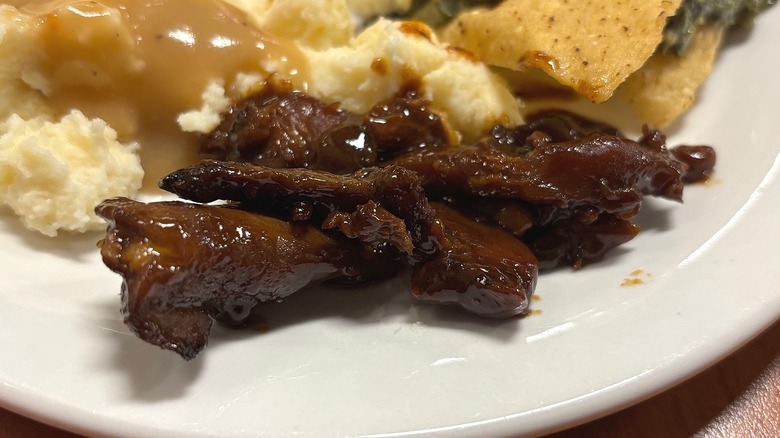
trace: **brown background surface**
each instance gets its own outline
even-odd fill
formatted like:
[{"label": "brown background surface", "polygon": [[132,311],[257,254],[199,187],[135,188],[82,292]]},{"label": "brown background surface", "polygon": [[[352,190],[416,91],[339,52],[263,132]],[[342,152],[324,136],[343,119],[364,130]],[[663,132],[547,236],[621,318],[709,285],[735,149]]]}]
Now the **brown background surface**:
[{"label": "brown background surface", "polygon": [[[601,437],[637,438],[664,437],[780,437],[780,320],[747,345],[712,367],[683,383],[644,402],[601,419],[552,435],[546,438]],[[78,436],[41,424],[0,408],[0,438],[54,437],[73,438]]]}]

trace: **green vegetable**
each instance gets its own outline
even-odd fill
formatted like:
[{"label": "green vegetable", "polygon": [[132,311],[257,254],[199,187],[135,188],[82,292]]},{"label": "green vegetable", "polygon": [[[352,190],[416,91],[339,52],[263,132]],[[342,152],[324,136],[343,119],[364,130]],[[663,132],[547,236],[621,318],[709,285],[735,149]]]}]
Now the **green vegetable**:
[{"label": "green vegetable", "polygon": [[736,25],[749,26],[757,14],[775,4],[778,0],[684,0],[677,14],[670,18],[664,30],[664,37],[659,49],[664,53],[672,53],[679,56],[685,53],[690,43],[692,38],[701,26],[708,25],[718,26],[727,28]]},{"label": "green vegetable", "polygon": [[462,10],[479,6],[493,6],[501,2],[501,0],[414,0],[411,10],[404,15],[404,18],[423,21],[432,27],[438,27],[447,23],[455,17]]},{"label": "green vegetable", "polygon": [[[729,28],[736,25],[749,26],[760,12],[775,4],[779,0],[683,0],[678,12],[668,21],[664,31],[664,36],[659,48],[663,53],[681,55],[685,53],[693,37],[702,25],[711,25]],[[433,27],[439,27],[449,22],[463,10],[480,6],[495,6],[503,0],[413,0],[411,9],[402,15],[401,18],[420,20]]]}]

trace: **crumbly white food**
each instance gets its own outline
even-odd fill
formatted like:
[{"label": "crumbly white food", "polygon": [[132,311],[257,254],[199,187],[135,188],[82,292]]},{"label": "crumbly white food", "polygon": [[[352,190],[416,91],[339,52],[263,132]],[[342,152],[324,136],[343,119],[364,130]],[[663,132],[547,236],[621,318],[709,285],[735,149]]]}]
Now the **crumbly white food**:
[{"label": "crumbly white food", "polygon": [[135,144],[125,145],[118,142],[116,132],[100,119],[90,120],[78,111],[73,111],[55,123],[43,116],[27,120],[13,114],[0,125],[0,203],[8,205],[21,219],[27,227],[53,237],[61,230],[82,232],[104,228],[105,223],[94,214],[93,208],[104,199],[114,196],[132,196],[140,189],[143,175]]},{"label": "crumbly white food", "polygon": [[480,136],[496,122],[521,123],[520,104],[507,88],[506,84],[491,72],[488,67],[465,54],[438,43],[434,36],[403,30],[403,25],[386,20],[381,20],[365,30],[345,46],[319,51],[306,49],[305,53],[318,72],[310,80],[309,94],[330,102],[338,102],[346,109],[356,112],[366,112],[377,102],[391,97],[398,92],[410,76],[420,79],[425,98],[432,102],[432,108],[443,116],[448,123],[468,140]]},{"label": "crumbly white food", "polygon": [[219,115],[231,105],[231,99],[226,94],[224,87],[219,83],[214,82],[208,85],[206,89],[201,96],[203,103],[201,109],[189,111],[180,115],[177,119],[177,121],[182,130],[186,132],[209,132],[214,129],[219,125],[221,119]]},{"label": "crumbly white food", "polygon": [[[433,110],[440,114],[449,125],[467,141],[477,138],[497,122],[521,124],[520,103],[511,93],[505,83],[486,66],[467,55],[439,43],[431,31],[420,33],[402,30],[404,25],[381,19],[344,45],[321,50],[304,47],[304,52],[316,72],[310,76],[307,93],[356,113],[365,113],[377,102],[390,98],[399,92],[409,78],[419,78],[425,98],[431,101]],[[203,106],[179,117],[179,124],[185,131],[208,132],[218,125],[220,112],[228,107],[226,103],[242,96],[242,92],[250,89],[253,78],[259,82],[261,78],[246,76],[236,82],[244,85],[241,91],[234,88],[227,92],[218,84],[212,84],[203,94]]]},{"label": "crumbly white food", "polygon": [[30,16],[20,13],[13,7],[0,5],[0,120],[0,205],[6,205],[18,215],[26,227],[54,237],[60,230],[80,232],[104,228],[106,224],[93,213],[95,205],[110,196],[134,196],[140,188],[143,175],[135,145],[122,145],[117,140],[117,133],[102,120],[89,120],[80,111],[74,111],[58,120],[53,119],[54,110],[47,104],[44,92],[45,78],[34,68],[41,53],[38,28]]},{"label": "crumbly white food", "polygon": [[[354,32],[354,27],[345,0],[224,0],[246,12],[256,26],[272,34],[294,40],[304,46],[320,49],[342,45],[348,42]],[[368,3],[372,1],[361,0]]]}]

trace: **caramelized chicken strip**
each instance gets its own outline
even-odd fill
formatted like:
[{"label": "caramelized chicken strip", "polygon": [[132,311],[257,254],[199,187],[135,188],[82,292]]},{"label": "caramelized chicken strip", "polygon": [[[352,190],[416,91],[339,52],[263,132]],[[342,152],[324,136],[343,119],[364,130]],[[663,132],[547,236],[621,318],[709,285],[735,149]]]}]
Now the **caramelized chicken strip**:
[{"label": "caramelized chicken strip", "polygon": [[[541,139],[544,143],[556,143],[574,140],[580,140],[591,134],[598,133],[621,137],[621,133],[613,126],[598,121],[592,120],[564,110],[547,110],[535,113],[526,116],[526,123],[512,128],[500,124],[495,126],[483,142],[495,147],[526,146],[525,152],[538,145]],[[511,152],[511,148],[506,150]]]},{"label": "caramelized chicken strip", "polygon": [[532,203],[550,204],[560,208],[572,208],[580,206],[591,206],[625,219],[636,216],[644,193],[681,201],[683,186],[681,178],[683,170],[681,164],[664,151],[658,151],[637,143],[606,134],[591,134],[583,139],[557,143],[542,142],[525,154],[512,155],[486,143],[434,151],[423,151],[402,156],[391,162],[416,172],[422,179],[426,192],[435,196],[462,195],[517,199]]},{"label": "caramelized chicken strip", "polygon": [[269,85],[260,92],[230,107],[217,129],[202,137],[200,149],[203,154],[222,160],[251,162],[255,164],[280,168],[308,168],[341,174],[350,173],[408,151],[446,146],[449,142],[449,135],[441,118],[428,108],[428,101],[420,97],[418,90],[419,85],[411,82],[396,97],[376,105],[365,115],[355,115],[334,105],[330,105],[299,91],[286,90],[279,86]]},{"label": "caramelized chicken strip", "polygon": [[[351,142],[358,141],[358,133],[348,128],[335,132],[339,128],[343,128],[350,118],[350,114],[334,105],[329,105],[315,98],[298,91],[281,91],[270,85],[259,93],[233,105],[224,115],[221,123],[216,129],[202,138],[200,148],[202,153],[223,160],[252,162],[273,167],[308,167],[337,172],[344,171],[349,172],[376,163],[376,151],[371,147],[356,148]],[[326,138],[327,132],[340,141],[333,142]]]},{"label": "caramelized chicken strip", "polygon": [[561,209],[548,205],[531,205],[521,201],[502,199],[458,199],[451,204],[458,210],[480,222],[496,226],[500,228],[526,243],[538,259],[539,269],[547,269],[568,263],[573,269],[580,269],[584,264],[600,260],[610,250],[632,239],[640,229],[627,219],[620,219],[609,213],[599,213],[598,209],[583,207],[572,209]]},{"label": "caramelized chicken strip", "polygon": [[594,211],[571,214],[559,211],[559,217],[555,218],[549,225],[532,228],[523,238],[539,260],[539,269],[548,269],[566,263],[576,270],[581,268],[584,264],[602,259],[605,254],[610,250],[633,239],[639,231],[639,227],[635,225],[629,220],[619,218],[609,213],[599,213]]},{"label": "caramelized chicken strip", "polygon": [[373,201],[369,202],[360,206],[352,213],[347,213],[336,211],[332,212],[322,224],[322,229],[339,229],[346,237],[358,239],[376,250],[381,250],[384,245],[391,245],[401,253],[410,256],[414,253],[414,244],[410,237],[403,220],[394,215]]},{"label": "caramelized chicken strip", "polygon": [[336,278],[363,279],[396,271],[381,254],[366,250],[359,242],[347,239],[336,239],[309,225],[290,222],[225,206],[207,206],[177,202],[142,203],[123,198],[105,200],[95,211],[109,223],[107,235],[100,243],[104,264],[123,276],[122,309],[126,323],[142,340],[176,352],[186,359],[192,359],[205,347],[213,317],[225,323],[240,325],[258,303],[280,300],[310,284]]},{"label": "caramelized chicken strip", "polygon": [[670,150],[673,156],[684,165],[685,171],[683,178],[683,182],[697,182],[706,181],[712,173],[715,166],[716,158],[716,152],[711,146],[684,146],[678,146]]},{"label": "caramelized chicken strip", "polygon": [[527,308],[536,284],[538,270],[536,257],[526,245],[502,229],[479,223],[440,202],[434,202],[433,206],[436,216],[441,222],[447,240],[446,246],[432,258],[417,265],[412,273],[412,293],[417,299],[432,303],[458,306],[474,314],[489,317],[507,317],[523,313]]},{"label": "caramelized chicken strip", "polygon": [[204,203],[219,200],[236,201],[242,208],[263,211],[278,211],[287,217],[291,208],[308,211],[323,218],[335,211],[352,214],[359,206],[373,201],[403,220],[414,242],[415,252],[420,257],[431,254],[441,247],[441,235],[440,226],[433,216],[418,176],[408,170],[395,166],[364,169],[350,176],[345,176],[307,169],[276,169],[245,163],[236,163],[205,160],[200,164],[174,172],[161,180],[160,187],[183,198]]}]

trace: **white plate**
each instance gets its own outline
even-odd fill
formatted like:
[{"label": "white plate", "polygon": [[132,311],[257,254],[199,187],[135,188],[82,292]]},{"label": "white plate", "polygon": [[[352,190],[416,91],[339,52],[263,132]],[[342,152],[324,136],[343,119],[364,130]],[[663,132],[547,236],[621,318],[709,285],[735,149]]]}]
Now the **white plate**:
[{"label": "white plate", "polygon": [[[716,145],[720,159],[714,183],[687,188],[684,205],[655,201],[646,203],[639,221],[644,229],[637,238],[602,262],[575,273],[565,269],[541,276],[534,316],[497,322],[409,302],[407,280],[399,279],[369,290],[312,289],[292,297],[268,316],[269,332],[214,330],[208,350],[191,363],[130,336],[119,317],[119,278],[101,265],[95,245],[98,235],[49,240],[24,231],[16,220],[5,214],[0,223],[0,405],[75,432],[106,435],[354,436],[407,433],[449,436],[512,435],[547,431],[590,419],[661,391],[733,351],[780,316],[780,271],[776,266],[780,208],[780,139],[780,60],[776,43],[780,38],[780,7],[766,14],[746,41],[726,47],[695,109],[673,132],[671,143],[691,142]],[[631,287],[620,286],[638,268],[645,283]]]}]

